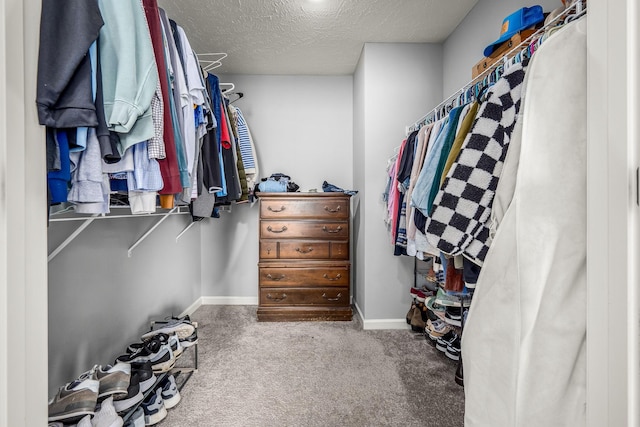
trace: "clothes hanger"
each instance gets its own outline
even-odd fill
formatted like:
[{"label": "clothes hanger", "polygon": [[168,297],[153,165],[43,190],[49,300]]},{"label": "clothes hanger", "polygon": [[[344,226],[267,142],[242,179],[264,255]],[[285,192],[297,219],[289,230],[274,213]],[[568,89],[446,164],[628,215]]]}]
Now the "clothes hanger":
[{"label": "clothes hanger", "polygon": [[[232,83],[221,82],[219,83],[222,94],[226,94],[225,95],[234,91],[235,89],[235,85],[236,84]],[[227,86],[228,87],[227,89],[223,89],[223,86]]]},{"label": "clothes hanger", "polygon": [[[228,54],[224,52],[214,52],[212,53],[205,53],[197,54],[198,61],[203,65],[203,71],[207,72],[219,67],[222,66],[222,60],[227,58]],[[214,59],[208,59],[212,57]]]}]

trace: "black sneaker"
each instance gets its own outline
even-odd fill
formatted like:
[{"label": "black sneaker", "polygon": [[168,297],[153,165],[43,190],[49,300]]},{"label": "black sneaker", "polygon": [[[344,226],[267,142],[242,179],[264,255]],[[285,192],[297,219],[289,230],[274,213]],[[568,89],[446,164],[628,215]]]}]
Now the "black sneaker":
[{"label": "black sneaker", "polygon": [[462,312],[461,307],[446,307],[444,320],[451,325],[461,327]]},{"label": "black sneaker", "polygon": [[451,342],[449,344],[446,349],[445,354],[447,357],[453,360],[458,361],[460,357],[460,349],[461,341],[459,336],[455,336],[457,337]]},{"label": "black sneaker", "polygon": [[122,396],[118,395],[114,396],[113,405],[117,413],[121,413],[126,411],[131,408],[144,399],[143,393],[140,389],[138,373],[132,372],[128,389],[127,390],[127,394]]},{"label": "black sneaker", "polygon": [[159,346],[161,347],[156,350],[158,351],[153,351],[147,346],[142,347],[138,352],[119,356],[115,362],[136,363],[140,363],[148,361],[151,362],[152,366],[154,372],[166,372],[173,368],[176,360],[169,344]]},{"label": "black sneaker", "polygon": [[443,336],[436,341],[436,347],[439,351],[444,352],[446,352],[448,345],[456,339],[458,338],[458,337],[457,333],[452,330],[448,332]]},{"label": "black sneaker", "polygon": [[177,358],[181,356],[183,350],[181,345],[181,341],[175,333],[171,335],[160,333],[143,342],[133,343],[127,347],[127,353],[132,354],[141,351],[145,346],[152,352],[156,352],[164,345],[169,344],[175,358]]},{"label": "black sneaker", "polygon": [[157,378],[154,373],[152,365],[150,361],[144,361],[146,362],[134,363],[131,364],[131,372],[137,374],[139,382],[141,392],[144,393],[155,384]]}]

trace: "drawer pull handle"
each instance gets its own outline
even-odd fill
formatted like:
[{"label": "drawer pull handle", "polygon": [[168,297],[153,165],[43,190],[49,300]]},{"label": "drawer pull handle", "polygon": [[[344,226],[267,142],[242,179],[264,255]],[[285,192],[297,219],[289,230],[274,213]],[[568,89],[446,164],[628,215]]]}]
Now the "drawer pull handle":
[{"label": "drawer pull handle", "polygon": [[278,277],[272,276],[271,274],[267,274],[267,276],[266,276],[269,280],[278,281],[285,279],[286,276],[282,274]]},{"label": "drawer pull handle", "polygon": [[267,294],[267,299],[272,300],[277,302],[282,301],[287,298],[287,294],[285,294],[283,293],[281,297],[275,296],[274,296],[271,294]]},{"label": "drawer pull handle", "polygon": [[276,213],[284,211],[286,208],[285,206],[281,206],[279,209],[275,209],[270,206],[268,206],[267,209],[272,212]]},{"label": "drawer pull handle", "polygon": [[341,299],[342,295],[341,293],[338,293],[336,297],[334,298],[328,298],[326,294],[327,293],[323,293],[322,297],[327,300],[330,301],[337,301]]},{"label": "drawer pull handle", "polygon": [[329,227],[323,226],[322,230],[325,232],[330,233],[339,233],[342,229],[341,225],[340,227],[339,225],[335,230],[331,230],[327,228]]},{"label": "drawer pull handle", "polygon": [[281,233],[287,230],[288,228],[285,226],[284,226],[279,230],[275,230],[270,226],[268,226],[267,229],[269,232],[276,233]]},{"label": "drawer pull handle", "polygon": [[324,278],[331,281],[336,281],[340,279],[341,278],[341,274],[337,274],[335,278],[331,278],[327,275],[329,274],[324,274],[323,277]]},{"label": "drawer pull handle", "polygon": [[298,247],[297,249],[296,247],[296,251],[302,254],[307,254],[313,251],[313,249],[314,248],[310,247],[306,250],[302,249]]},{"label": "drawer pull handle", "polygon": [[324,210],[330,213],[336,213],[341,211],[341,206],[339,205],[334,209],[329,208],[331,207],[326,206],[325,205]]}]

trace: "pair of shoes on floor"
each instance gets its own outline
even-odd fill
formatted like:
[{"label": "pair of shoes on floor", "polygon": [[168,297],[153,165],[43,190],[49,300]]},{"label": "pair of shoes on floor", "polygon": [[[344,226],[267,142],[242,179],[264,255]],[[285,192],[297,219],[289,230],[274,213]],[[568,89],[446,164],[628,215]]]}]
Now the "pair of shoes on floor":
[{"label": "pair of shoes on floor", "polygon": [[63,424],[61,421],[49,422],[48,426],[51,427],[123,427],[124,423],[123,419],[117,414],[113,404],[113,396],[110,396],[104,400],[95,408],[93,416],[89,414],[83,416],[78,420],[76,424]]},{"label": "pair of shoes on floor", "polygon": [[[126,394],[130,379],[131,371],[131,365],[123,363],[115,363],[117,364],[104,366],[96,365],[90,370],[82,374],[75,380],[60,388],[48,406],[48,421],[63,421],[72,422],[76,421],[87,424],[81,420],[95,415],[99,400],[111,399],[115,396],[122,396]],[[109,403],[107,407],[113,407],[113,403]]]},{"label": "pair of shoes on floor", "polygon": [[451,326],[444,321],[440,319],[435,320],[429,319],[426,324],[425,329],[425,338],[435,342],[446,334],[451,331]]},{"label": "pair of shoes on floor", "polygon": [[167,409],[170,409],[174,407],[180,402],[181,398],[175,379],[174,375],[168,375],[158,386],[158,388],[145,399],[141,406],[144,418],[144,425],[153,425],[163,420],[167,415]]},{"label": "pair of shoes on floor", "polygon": [[116,362],[135,364],[140,364],[146,362],[150,363],[154,372],[162,373],[167,372],[175,366],[176,358],[172,346],[173,346],[181,352],[183,350],[179,346],[179,342],[175,339],[164,339],[157,337],[142,343],[130,345],[126,354],[121,355],[116,358]]},{"label": "pair of shoes on floor", "polygon": [[188,316],[186,316],[179,318],[172,317],[165,323],[157,322],[153,325],[159,327],[150,331],[141,336],[142,340],[145,341],[158,334],[177,335],[180,340],[183,340],[191,336],[196,332],[196,328]]},{"label": "pair of shoes on floor", "polygon": [[451,330],[444,335],[436,341],[436,348],[440,351],[444,353],[449,358],[453,360],[458,361],[460,357],[460,352],[461,338],[455,331]]}]

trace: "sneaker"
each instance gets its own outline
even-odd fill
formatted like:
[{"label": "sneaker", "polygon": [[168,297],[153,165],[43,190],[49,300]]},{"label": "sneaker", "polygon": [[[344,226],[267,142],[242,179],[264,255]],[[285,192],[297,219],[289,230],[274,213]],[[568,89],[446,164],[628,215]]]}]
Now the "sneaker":
[{"label": "sneaker", "polygon": [[48,402],[48,421],[59,421],[63,420],[72,421],[78,420],[86,415],[94,415],[99,389],[99,382],[95,377],[95,373],[91,371],[90,375],[83,374],[83,377],[73,381],[60,388],[55,396]]},{"label": "sneaker", "polygon": [[181,345],[183,349],[188,348],[197,344],[198,342],[197,329],[196,329],[193,334],[185,338],[180,338],[179,340]]},{"label": "sneaker", "polygon": [[439,318],[444,319],[445,311],[445,307],[437,303],[436,302],[436,296],[432,296],[425,301],[425,305],[426,305],[428,310],[432,313],[439,317]]},{"label": "sneaker", "polygon": [[448,344],[447,349],[446,347],[445,355],[449,358],[453,360],[458,361],[460,357],[460,349],[461,341],[459,336],[456,336],[456,338]]},{"label": "sneaker", "polygon": [[117,415],[113,402],[113,396],[110,396],[100,404],[98,411],[97,409],[94,416],[91,420],[91,427],[122,427],[124,423],[121,417]]},{"label": "sneaker", "polygon": [[154,372],[166,372],[173,368],[176,360],[169,344],[165,344],[152,351],[149,347],[145,345],[138,351],[134,353],[122,355],[117,358],[115,362],[134,363],[140,363],[148,361],[151,362],[152,368]]},{"label": "sneaker", "polygon": [[[461,303],[460,298],[454,295],[449,294],[440,287],[436,295],[435,303],[443,306],[456,307],[460,307]],[[464,306],[467,307],[469,306],[471,302],[470,298],[464,298],[463,301]]]},{"label": "sneaker", "polygon": [[119,395],[114,397],[113,404],[115,409],[119,414],[131,408],[144,399],[144,396],[140,389],[139,382],[139,376],[135,372],[130,375],[130,383],[127,390],[127,394],[122,396]]},{"label": "sneaker", "polygon": [[180,402],[181,398],[175,379],[174,375],[169,375],[164,379],[160,385],[161,392],[161,396],[164,402],[166,409],[170,409],[176,406]]},{"label": "sneaker", "polygon": [[155,335],[145,342],[133,343],[128,346],[126,351],[131,354],[138,352],[144,347],[147,346],[151,351],[155,352],[163,345],[168,344],[170,345],[174,355],[177,359],[181,355],[183,350],[178,336],[174,334],[170,335],[162,333]]},{"label": "sneaker", "polygon": [[445,321],[451,325],[460,327],[461,326],[462,318],[461,308],[457,307],[446,307],[445,317]]},{"label": "sneaker", "polygon": [[143,408],[140,405],[133,413],[124,425],[124,427],[145,427],[145,416]]},{"label": "sneaker", "polygon": [[126,394],[130,379],[131,369],[131,365],[127,363],[118,362],[114,366],[108,365],[104,367],[100,366],[95,366],[95,372],[100,385],[98,398],[101,398],[116,394]]},{"label": "sneaker", "polygon": [[432,340],[436,340],[441,337],[442,337],[452,329],[445,321],[439,320],[434,321],[428,320],[426,327],[427,336]]},{"label": "sneaker", "polygon": [[148,332],[142,336],[143,342],[149,339],[153,336],[162,333],[169,335],[176,334],[180,338],[185,338],[189,336],[195,332],[195,326],[191,323],[189,318],[185,316],[185,318],[178,319],[174,318],[170,320],[166,323],[155,323],[159,328]]},{"label": "sneaker", "polygon": [[159,387],[154,394],[152,392],[142,404],[142,407],[144,411],[144,418],[146,426],[155,424],[163,420],[167,416],[167,412],[161,395],[161,390]]},{"label": "sneaker", "polygon": [[437,349],[442,352],[446,352],[448,345],[455,340],[459,336],[452,330],[448,332],[443,336],[437,339],[436,346]]},{"label": "sneaker", "polygon": [[144,361],[146,362],[134,363],[131,364],[132,374],[137,374],[139,383],[140,391],[144,393],[151,388],[155,384],[157,379],[153,371],[152,365],[150,361]]}]

